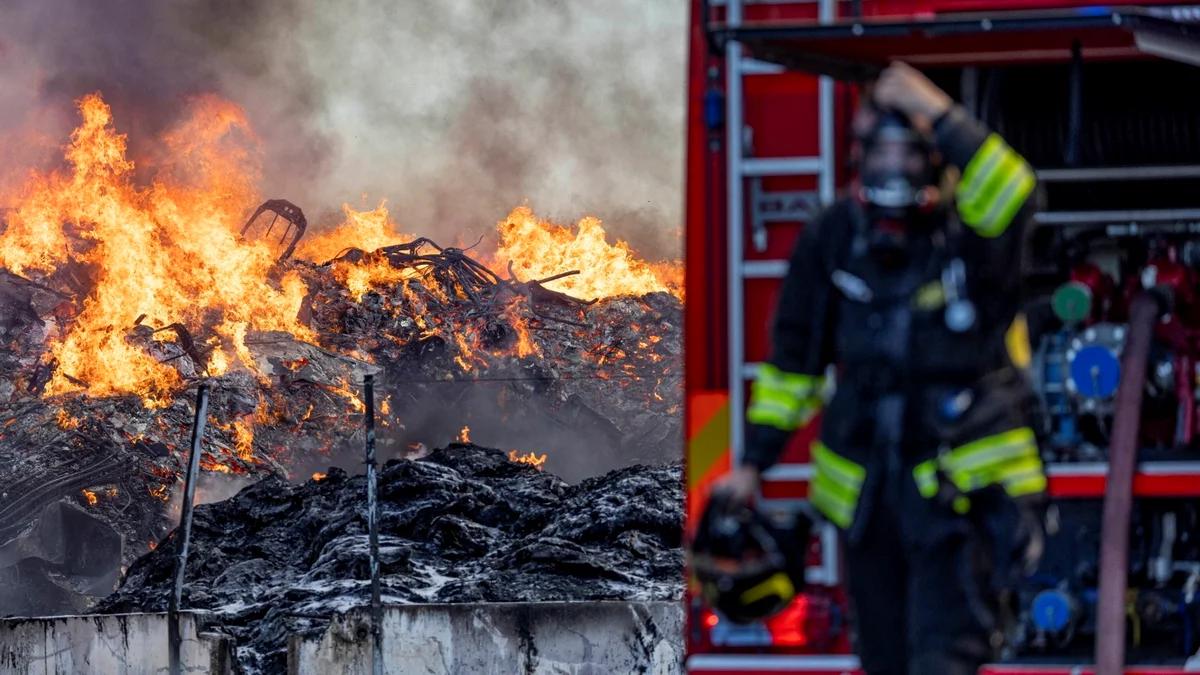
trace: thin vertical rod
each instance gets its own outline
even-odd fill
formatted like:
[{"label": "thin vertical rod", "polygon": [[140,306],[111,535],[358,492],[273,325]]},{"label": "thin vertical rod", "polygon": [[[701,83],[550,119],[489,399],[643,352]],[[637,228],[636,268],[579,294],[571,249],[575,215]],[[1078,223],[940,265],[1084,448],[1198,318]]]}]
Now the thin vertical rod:
[{"label": "thin vertical rod", "polygon": [[169,598],[168,615],[169,663],[171,675],[178,675],[182,674],[181,653],[182,637],[179,622],[179,615],[185,578],[193,514],[193,505],[203,436],[207,418],[209,391],[207,383],[201,383],[198,388],[195,415],[192,428],[190,452],[185,474],[185,483],[179,530],[180,541],[178,545],[172,592]]},{"label": "thin vertical rod", "polygon": [[[828,207],[833,203],[835,196],[835,150],[834,143],[835,129],[834,90],[835,84],[833,78],[820,75],[818,89],[818,140],[820,160],[820,171],[818,177],[818,191],[822,207]],[[823,24],[831,23],[836,20],[837,8],[835,0],[819,0],[819,21]]]},{"label": "thin vertical rod", "polygon": [[369,540],[369,557],[371,592],[370,612],[372,643],[372,675],[383,675],[382,625],[382,613],[379,554],[379,538],[378,534],[379,520],[377,494],[377,466],[375,450],[375,425],[374,380],[373,375],[367,374],[364,379],[365,417],[365,452]]},{"label": "thin vertical rod", "polygon": [[[742,167],[743,155],[743,87],[741,65],[742,52],[740,42],[730,39],[725,47],[726,111],[727,227],[728,363],[728,376],[731,459],[735,465],[740,463],[744,444],[743,428],[745,387],[743,378],[744,356],[744,293],[743,280],[744,212]],[[742,0],[728,0],[726,8],[726,24],[732,28],[738,27],[742,19]]]}]

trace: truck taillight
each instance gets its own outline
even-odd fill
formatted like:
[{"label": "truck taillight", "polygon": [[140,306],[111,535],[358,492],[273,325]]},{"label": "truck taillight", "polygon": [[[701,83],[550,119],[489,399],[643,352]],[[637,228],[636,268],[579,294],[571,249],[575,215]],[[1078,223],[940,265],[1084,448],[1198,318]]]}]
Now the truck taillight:
[{"label": "truck taillight", "polygon": [[778,647],[806,647],[810,642],[810,630],[815,627],[810,626],[810,604],[808,596],[800,594],[790,604],[777,614],[764,621],[771,636],[772,645]]}]

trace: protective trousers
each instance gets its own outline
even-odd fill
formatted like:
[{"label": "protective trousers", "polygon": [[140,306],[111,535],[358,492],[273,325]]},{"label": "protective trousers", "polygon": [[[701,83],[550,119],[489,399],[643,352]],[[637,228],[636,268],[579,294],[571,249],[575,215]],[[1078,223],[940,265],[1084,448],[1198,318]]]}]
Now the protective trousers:
[{"label": "protective trousers", "polygon": [[881,502],[870,513],[859,538],[846,544],[847,577],[858,652],[864,670],[870,675],[975,675],[979,666],[992,657],[992,640],[996,627],[996,603],[987,590],[991,549],[981,532],[943,502],[920,497],[913,481],[895,475],[882,486]]}]

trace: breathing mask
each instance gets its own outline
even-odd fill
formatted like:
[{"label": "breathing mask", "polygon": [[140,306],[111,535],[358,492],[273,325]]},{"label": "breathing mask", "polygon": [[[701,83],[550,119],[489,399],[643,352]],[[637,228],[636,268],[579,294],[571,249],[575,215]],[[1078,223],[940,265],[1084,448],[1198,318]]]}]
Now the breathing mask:
[{"label": "breathing mask", "polygon": [[931,221],[928,215],[938,203],[937,174],[930,141],[912,126],[907,117],[895,111],[879,111],[873,125],[861,138],[863,152],[861,165],[859,198],[865,208],[870,228],[869,242],[872,249],[885,253],[896,253],[906,248],[911,234],[928,226]]}]

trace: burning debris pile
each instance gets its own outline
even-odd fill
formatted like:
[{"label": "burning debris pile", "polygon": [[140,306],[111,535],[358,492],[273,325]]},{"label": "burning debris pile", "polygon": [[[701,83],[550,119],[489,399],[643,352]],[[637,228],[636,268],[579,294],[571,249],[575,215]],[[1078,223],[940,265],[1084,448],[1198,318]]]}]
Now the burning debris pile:
[{"label": "burning debris pile", "polygon": [[[588,600],[675,600],[681,592],[682,485],[679,466],[632,466],[572,485],[528,465],[510,461],[504,452],[466,444],[453,444],[422,459],[392,461],[380,471],[382,584],[384,603]],[[369,594],[368,548],[363,479],[332,468],[324,478],[293,486],[272,477],[248,488],[228,501],[197,508],[184,606],[212,610],[214,627],[237,638],[240,664],[249,671],[283,672],[287,634],[323,630],[332,613],[366,604]],[[175,533],[131,567],[120,590],[101,604],[101,611],[119,612],[166,608],[173,572],[176,538]]]},{"label": "burning debris pile", "polygon": [[[218,99],[198,98],[185,120],[162,139],[163,153],[134,167],[104,102],[95,94],[79,101],[83,122],[70,138],[65,169],[32,175],[18,192],[0,197],[0,473],[0,606],[6,614],[81,611],[111,590],[119,569],[154,547],[173,524],[197,381],[209,381],[212,393],[198,498],[211,502],[262,476],[297,480],[330,466],[359,467],[363,404],[357,392],[366,373],[377,378],[380,458],[419,458],[456,436],[502,447],[516,470],[536,461],[572,481],[633,463],[659,463],[679,457],[681,296],[678,265],[640,262],[623,244],[609,245],[597,220],[583,219],[576,231],[547,223],[522,206],[498,225],[497,251],[490,255],[401,233],[383,205],[369,212],[349,209],[339,228],[315,234],[296,205],[273,199],[258,209],[252,133],[238,107]],[[328,486],[346,482],[331,471]]]}]

